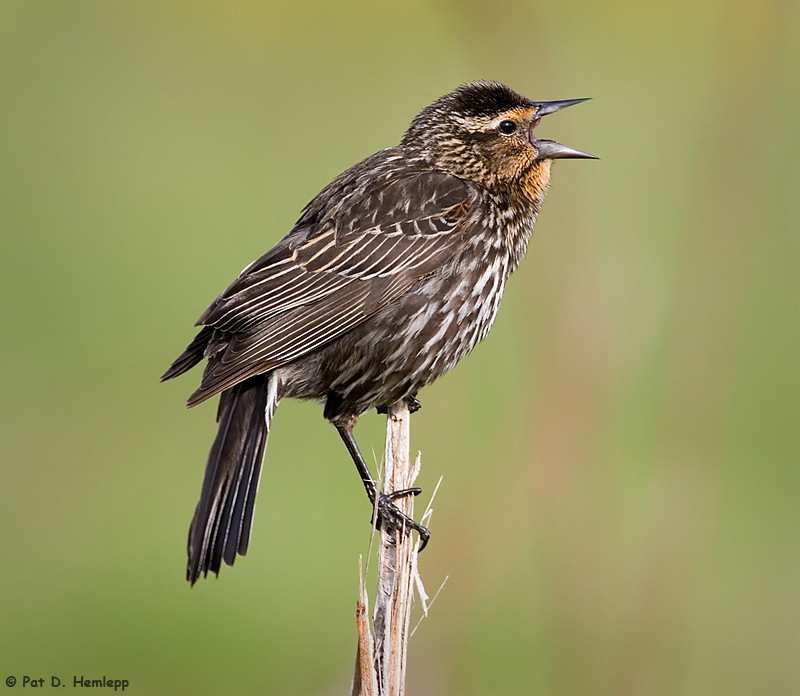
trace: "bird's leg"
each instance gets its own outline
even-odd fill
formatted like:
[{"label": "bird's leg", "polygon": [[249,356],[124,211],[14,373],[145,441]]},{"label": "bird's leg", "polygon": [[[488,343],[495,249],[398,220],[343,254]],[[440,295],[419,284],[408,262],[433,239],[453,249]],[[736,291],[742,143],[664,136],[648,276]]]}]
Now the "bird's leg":
[{"label": "bird's leg", "polygon": [[361,454],[354,437],[351,426],[335,424],[336,428],[343,440],[355,464],[370,501],[377,512],[379,524],[384,531],[404,530],[407,535],[412,529],[418,532],[421,540],[420,551],[425,547],[430,536],[429,530],[404,514],[394,505],[393,501],[408,495],[418,495],[422,490],[416,487],[395,491],[389,494],[379,493],[365,461]]},{"label": "bird's leg", "polygon": [[372,478],[368,467],[360,452],[351,429],[344,426],[336,425],[337,430],[342,438],[355,464],[371,503],[374,505],[377,489],[375,482]]}]

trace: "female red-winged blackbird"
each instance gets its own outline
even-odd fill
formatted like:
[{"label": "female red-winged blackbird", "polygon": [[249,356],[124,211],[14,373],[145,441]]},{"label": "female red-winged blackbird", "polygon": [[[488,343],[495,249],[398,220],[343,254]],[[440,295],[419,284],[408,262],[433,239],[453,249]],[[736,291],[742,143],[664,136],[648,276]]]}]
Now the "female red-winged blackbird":
[{"label": "female red-winged blackbird", "polygon": [[417,391],[454,367],[491,329],[507,278],[525,253],[549,180],[552,159],[595,157],[558,143],[534,138],[533,131],[543,116],[585,100],[533,102],[501,84],[481,81],[464,85],[437,100],[415,118],[399,145],[376,153],[344,172],[311,201],[290,233],[245,271],[197,320],[204,327],[161,379],[171,379],[208,357],[200,387],[187,401],[191,407],[221,392],[218,415],[219,429],[208,459],[201,496],[189,531],[187,579],[191,582],[246,553],[263,456],[272,417],[281,397],[325,400],[324,416],[336,426],[356,465],[368,495],[384,528],[417,530],[425,546],[429,531],[400,513],[389,498],[378,492],[352,434],[358,416],[373,408],[384,410],[403,399],[416,411]]}]

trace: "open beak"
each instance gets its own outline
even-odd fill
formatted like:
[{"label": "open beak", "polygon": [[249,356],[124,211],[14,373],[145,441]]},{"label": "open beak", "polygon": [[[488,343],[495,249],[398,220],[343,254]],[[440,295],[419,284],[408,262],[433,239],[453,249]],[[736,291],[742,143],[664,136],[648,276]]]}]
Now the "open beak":
[{"label": "open beak", "polygon": [[[552,140],[539,140],[533,136],[533,129],[531,129],[530,139],[538,154],[537,159],[541,160],[546,159],[582,158],[587,159],[599,159],[598,157],[564,145]],[[565,108],[589,100],[585,98],[580,99],[540,102],[533,102],[539,107],[533,126],[537,124],[540,118]]]},{"label": "open beak", "polygon": [[532,142],[538,153],[537,159],[558,159],[571,158],[598,159],[598,157],[576,149],[572,148],[551,140],[539,140],[531,137]]},{"label": "open beak", "polygon": [[570,106],[590,100],[590,98],[582,98],[584,99],[579,99],[539,102],[533,102],[533,104],[539,107],[537,114],[537,118],[540,118]]}]

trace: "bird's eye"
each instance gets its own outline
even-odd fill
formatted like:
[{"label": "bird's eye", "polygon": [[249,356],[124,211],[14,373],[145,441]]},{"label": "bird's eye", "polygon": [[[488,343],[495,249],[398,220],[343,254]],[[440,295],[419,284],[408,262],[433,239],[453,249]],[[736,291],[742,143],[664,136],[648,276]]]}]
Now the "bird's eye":
[{"label": "bird's eye", "polygon": [[499,129],[502,133],[507,135],[512,133],[516,131],[517,125],[515,121],[509,120],[503,120],[499,125]]}]

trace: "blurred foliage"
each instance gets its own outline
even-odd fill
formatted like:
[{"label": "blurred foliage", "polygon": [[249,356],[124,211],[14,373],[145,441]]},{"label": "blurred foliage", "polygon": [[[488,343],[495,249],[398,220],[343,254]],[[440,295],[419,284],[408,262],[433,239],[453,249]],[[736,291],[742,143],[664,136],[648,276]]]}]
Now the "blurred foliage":
[{"label": "blurred foliage", "polygon": [[[168,2],[2,2],[0,73],[2,212],[2,558],[2,675],[125,677],[136,694],[332,694],[346,691],[354,659],[357,558],[367,550],[369,510],[346,452],[316,404],[282,403],[270,438],[250,555],[190,591],[184,580],[185,538],[214,429],[214,405],[182,409],[198,374],[160,386],[157,378],[193,335],[192,322],[240,270],[287,232],[304,204],[336,174],[378,149],[395,144],[418,109],[465,80],[498,79],[536,100],[592,96],[595,100],[546,120],[541,134],[599,155],[601,162],[559,161],[528,257],[511,281],[493,334],[452,374],[425,391],[411,432],[424,464],[421,483],[428,494],[444,474],[422,571],[431,594],[447,573],[451,579],[411,643],[409,694],[628,694],[779,695],[799,693],[800,616],[798,228],[800,179],[798,2]],[[370,414],[356,432],[365,450],[381,453],[383,420]]]}]

